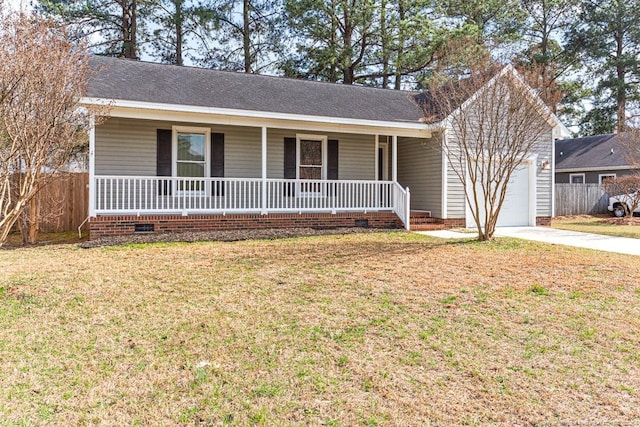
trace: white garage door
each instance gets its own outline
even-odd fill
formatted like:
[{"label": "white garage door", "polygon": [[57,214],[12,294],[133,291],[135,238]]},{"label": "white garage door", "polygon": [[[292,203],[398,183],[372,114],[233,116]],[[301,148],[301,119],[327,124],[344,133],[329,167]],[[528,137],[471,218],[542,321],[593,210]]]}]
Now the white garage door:
[{"label": "white garage door", "polygon": [[[517,168],[513,173],[510,181],[507,187],[507,193],[500,213],[498,219],[497,226],[505,227],[506,226],[529,226],[530,208],[529,179],[529,164],[524,164]],[[475,227],[475,224],[469,211],[467,214],[467,227]],[[484,216],[481,212],[481,221],[484,222]],[[484,201],[480,200],[481,207]],[[481,190],[477,192],[481,196]]]}]

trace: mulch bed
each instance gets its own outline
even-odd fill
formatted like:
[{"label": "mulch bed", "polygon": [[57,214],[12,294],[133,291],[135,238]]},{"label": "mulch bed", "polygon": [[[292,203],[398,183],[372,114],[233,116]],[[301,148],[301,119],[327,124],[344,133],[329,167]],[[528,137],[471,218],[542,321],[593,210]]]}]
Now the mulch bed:
[{"label": "mulch bed", "polygon": [[135,243],[180,242],[218,241],[229,242],[256,239],[267,239],[271,240],[276,239],[309,236],[332,235],[341,235],[357,233],[371,233],[380,232],[403,231],[398,229],[380,229],[356,227],[349,228],[324,229],[304,228],[262,229],[256,230],[234,230],[203,232],[192,232],[157,234],[140,234],[128,236],[106,237],[82,242],[79,246],[83,248],[90,248],[110,246]]}]

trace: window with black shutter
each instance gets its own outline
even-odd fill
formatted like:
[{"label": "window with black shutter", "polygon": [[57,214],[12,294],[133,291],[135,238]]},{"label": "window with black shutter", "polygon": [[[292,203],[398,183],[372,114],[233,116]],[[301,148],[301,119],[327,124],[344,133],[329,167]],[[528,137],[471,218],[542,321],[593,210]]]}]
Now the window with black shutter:
[{"label": "window with black shutter", "polygon": [[[172,176],[172,130],[157,129],[157,168],[156,175],[160,177],[165,176]],[[162,181],[158,187],[158,195],[171,195],[171,186],[168,180],[166,181]]]},{"label": "window with black shutter", "polygon": [[[211,133],[211,178],[224,177],[224,134],[218,133]],[[216,182],[212,187],[212,196],[224,196],[225,193],[224,182]]]},{"label": "window with black shutter", "polygon": [[[304,193],[319,193],[322,186],[316,182],[305,183],[304,180],[316,181],[323,180],[338,180],[339,158],[338,140],[327,140],[326,136],[312,135],[299,135],[295,138],[290,137],[284,139],[284,179],[300,179],[300,191]],[[294,195],[294,185],[289,183],[285,188],[285,195]]]}]

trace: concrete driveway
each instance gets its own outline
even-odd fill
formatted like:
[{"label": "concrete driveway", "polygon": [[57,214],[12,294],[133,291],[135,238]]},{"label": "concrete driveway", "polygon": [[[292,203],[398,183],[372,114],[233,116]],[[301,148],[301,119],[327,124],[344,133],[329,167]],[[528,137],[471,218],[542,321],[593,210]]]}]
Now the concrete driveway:
[{"label": "concrete driveway", "polygon": [[[555,229],[547,227],[501,227],[496,229],[496,237],[509,237],[554,244],[584,248],[610,252],[634,255],[640,255],[640,239],[617,237],[578,232]],[[474,238],[474,234],[452,232],[448,230],[440,230],[442,231],[424,232],[421,233],[436,237],[447,238]]]},{"label": "concrete driveway", "polygon": [[584,248],[634,255],[640,255],[640,239],[609,236],[563,230],[546,227],[501,227],[496,229],[495,236],[519,238],[527,240]]}]

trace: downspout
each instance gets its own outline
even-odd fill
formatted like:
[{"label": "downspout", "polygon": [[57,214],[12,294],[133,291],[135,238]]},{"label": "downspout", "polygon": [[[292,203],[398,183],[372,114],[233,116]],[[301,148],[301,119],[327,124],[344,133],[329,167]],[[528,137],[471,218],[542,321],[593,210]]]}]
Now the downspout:
[{"label": "downspout", "polygon": [[89,142],[89,207],[88,205],[89,218],[97,216],[95,214],[96,201],[95,199],[96,195],[95,172],[95,146],[96,142],[95,133],[95,120],[93,117],[90,119]]}]

